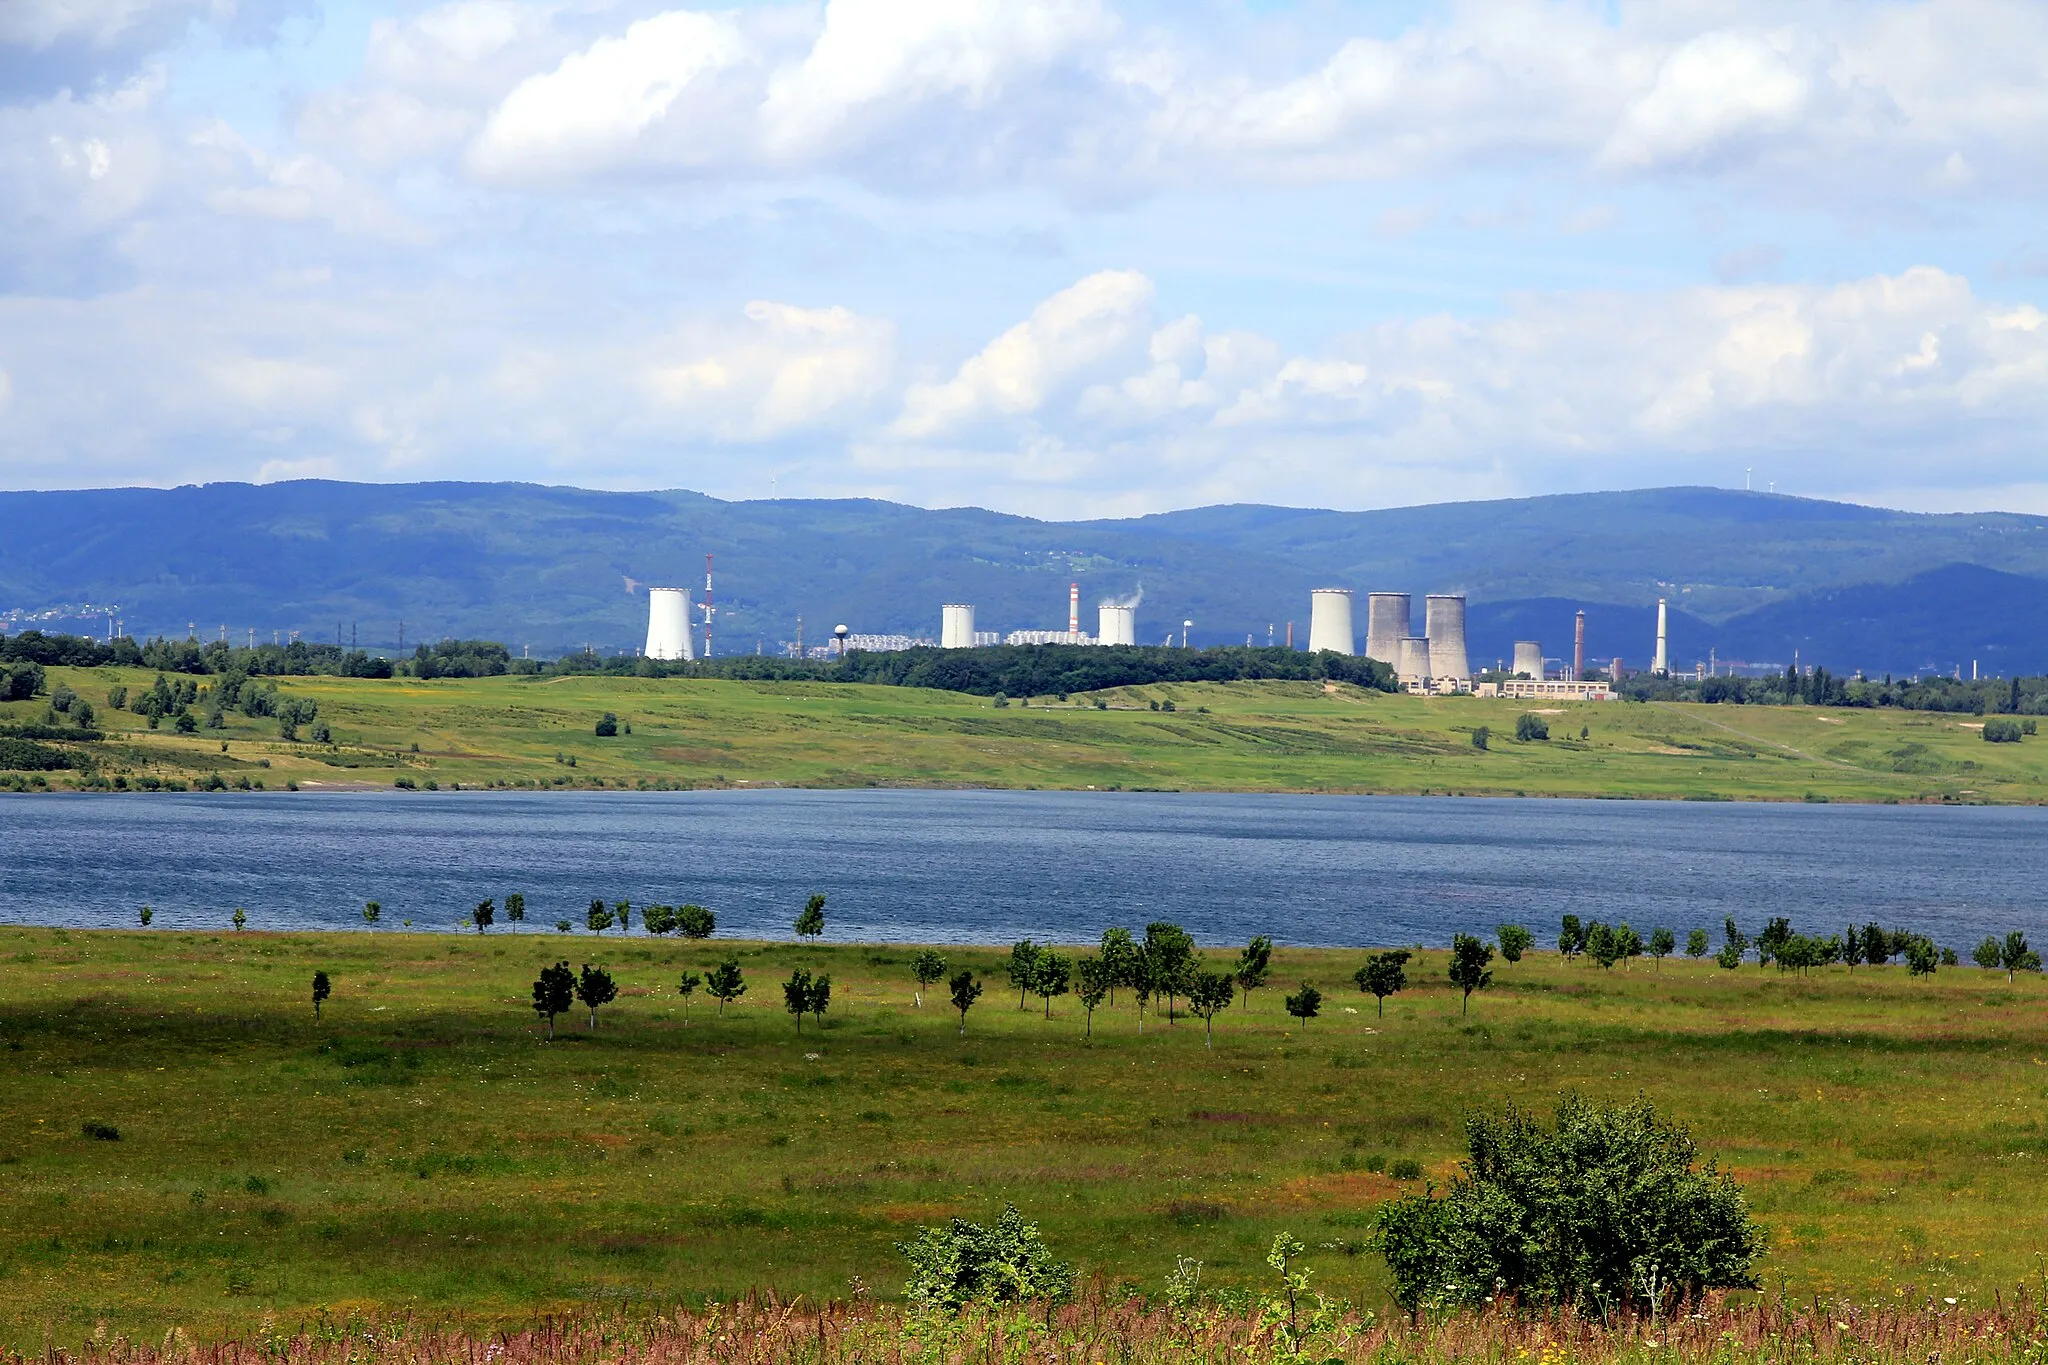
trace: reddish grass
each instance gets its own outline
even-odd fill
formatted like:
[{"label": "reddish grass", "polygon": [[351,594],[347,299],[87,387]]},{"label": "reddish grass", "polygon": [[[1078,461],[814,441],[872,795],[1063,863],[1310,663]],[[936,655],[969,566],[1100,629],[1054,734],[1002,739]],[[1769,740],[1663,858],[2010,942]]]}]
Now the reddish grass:
[{"label": "reddish grass", "polygon": [[1492,1311],[1423,1318],[1351,1316],[1294,1350],[1258,1311],[1207,1305],[1185,1310],[1093,1292],[1068,1305],[978,1309],[953,1318],[921,1318],[897,1306],[861,1300],[818,1307],[766,1297],[665,1313],[602,1311],[543,1319],[521,1329],[501,1330],[403,1318],[340,1321],[326,1317],[288,1330],[267,1319],[255,1334],[200,1345],[177,1327],[157,1345],[98,1333],[76,1353],[50,1348],[36,1356],[0,1350],[0,1365],[838,1365],[1162,1365],[1166,1362],[1355,1362],[1359,1365],[1434,1365],[1469,1361],[1505,1365],[1756,1365],[1838,1362],[1842,1365],[2018,1365],[2048,1358],[2048,1322],[2037,1296],[2021,1288],[1985,1307],[1898,1296],[1889,1303],[1793,1302],[1761,1295],[1719,1300],[1667,1319]]}]

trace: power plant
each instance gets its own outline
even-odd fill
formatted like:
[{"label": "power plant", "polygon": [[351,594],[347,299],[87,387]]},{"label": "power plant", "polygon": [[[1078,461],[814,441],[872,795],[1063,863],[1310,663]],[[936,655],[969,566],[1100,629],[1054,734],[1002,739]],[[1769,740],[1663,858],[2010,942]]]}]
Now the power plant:
[{"label": "power plant", "polygon": [[1530,679],[1540,680],[1544,677],[1545,669],[1544,655],[1539,641],[1518,641],[1514,642],[1512,674],[1525,675]]},{"label": "power plant", "polygon": [[1135,645],[1135,605],[1105,602],[1098,606],[1098,629],[1096,639],[1097,645]]},{"label": "power plant", "polygon": [[1308,647],[1311,652],[1329,651],[1344,655],[1354,654],[1355,638],[1351,592],[1347,589],[1314,589],[1311,594],[1311,621]]},{"label": "power plant", "polygon": [[1406,636],[1400,642],[1396,677],[1406,691],[1429,691],[1433,681],[1430,639],[1425,636]]},{"label": "power plant", "polygon": [[691,661],[695,659],[692,630],[689,622],[690,604],[687,590],[673,587],[650,587],[649,592],[649,625],[644,653],[647,658],[668,661]]},{"label": "power plant", "polygon": [[1430,665],[1434,675],[1454,679],[1469,679],[1471,675],[1467,655],[1465,633],[1466,598],[1462,595],[1430,595],[1425,598],[1426,630]]},{"label": "power plant", "polygon": [[1366,657],[1393,667],[1398,666],[1401,640],[1409,636],[1412,628],[1412,611],[1410,595],[1405,593],[1374,592],[1368,594],[1368,623]]}]

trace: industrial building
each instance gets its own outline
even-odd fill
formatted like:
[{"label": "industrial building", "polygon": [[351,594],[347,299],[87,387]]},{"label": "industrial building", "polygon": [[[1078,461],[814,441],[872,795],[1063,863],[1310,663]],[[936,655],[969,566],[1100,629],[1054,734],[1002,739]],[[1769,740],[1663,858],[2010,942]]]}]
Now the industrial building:
[{"label": "industrial building", "polygon": [[1106,602],[1098,605],[1098,631],[1094,641],[1102,646],[1136,645],[1135,620],[1135,604]]},{"label": "industrial building", "polygon": [[1535,700],[1613,701],[1617,697],[1610,683],[1603,681],[1556,680],[1510,678],[1497,682],[1481,682],[1473,689],[1477,696]]},{"label": "industrial building", "polygon": [[690,604],[687,590],[673,587],[650,587],[649,592],[649,622],[644,654],[649,659],[668,661],[691,661],[695,659],[692,630],[689,622]]},{"label": "industrial building", "polygon": [[1410,595],[1404,593],[1375,592],[1368,594],[1368,625],[1366,657],[1393,667],[1399,664],[1400,641],[1412,634],[1412,612]]},{"label": "industrial building", "polygon": [[1328,651],[1348,656],[1354,654],[1355,644],[1352,598],[1350,589],[1312,589],[1309,640],[1308,647],[1311,652]]}]

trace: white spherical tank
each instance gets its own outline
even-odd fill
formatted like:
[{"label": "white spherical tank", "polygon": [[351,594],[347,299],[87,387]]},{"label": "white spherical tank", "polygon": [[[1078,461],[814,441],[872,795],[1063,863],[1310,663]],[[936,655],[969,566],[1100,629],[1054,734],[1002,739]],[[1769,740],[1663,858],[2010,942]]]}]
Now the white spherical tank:
[{"label": "white spherical tank", "polygon": [[1098,607],[1098,623],[1097,644],[1104,645],[1136,645],[1134,606],[1104,603]]},{"label": "white spherical tank", "polygon": [[671,661],[694,660],[693,640],[689,619],[689,598],[686,590],[672,587],[651,587],[649,591],[649,624],[644,654],[649,659]]},{"label": "white spherical tank", "polygon": [[1425,598],[1426,634],[1429,644],[1430,662],[1434,677],[1464,680],[1470,678],[1465,635],[1466,598],[1462,595],[1433,595]]},{"label": "white spherical tank", "polygon": [[975,647],[975,609],[973,605],[959,604],[942,605],[941,647],[949,649]]},{"label": "white spherical tank", "polygon": [[1540,641],[1515,641],[1514,646],[1512,674],[1525,674],[1533,680],[1542,680],[1544,676],[1544,656]]},{"label": "white spherical tank", "polygon": [[1410,595],[1405,593],[1376,592],[1368,595],[1368,623],[1366,656],[1393,667],[1399,665],[1401,640],[1410,636],[1412,607]]},{"label": "white spherical tank", "polygon": [[1396,670],[1397,678],[1404,686],[1412,684],[1427,685],[1432,678],[1430,642],[1426,636],[1409,636],[1403,638],[1400,644],[1400,655]]},{"label": "white spherical tank", "polygon": [[1311,652],[1330,651],[1345,655],[1353,655],[1355,648],[1352,593],[1345,589],[1316,589],[1311,593],[1311,617],[1308,647]]}]

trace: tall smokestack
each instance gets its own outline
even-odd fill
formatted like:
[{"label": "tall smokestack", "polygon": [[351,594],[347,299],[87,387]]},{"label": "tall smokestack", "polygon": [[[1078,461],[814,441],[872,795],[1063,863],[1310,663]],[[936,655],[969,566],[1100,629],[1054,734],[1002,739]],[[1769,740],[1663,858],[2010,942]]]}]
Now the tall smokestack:
[{"label": "tall smokestack", "polygon": [[1575,636],[1572,681],[1582,680],[1585,672],[1585,625],[1586,619],[1584,610],[1580,610],[1576,613],[1575,624]]},{"label": "tall smokestack", "polygon": [[1070,587],[1070,604],[1067,643],[1076,644],[1079,640],[1078,582],[1071,582]]},{"label": "tall smokestack", "polygon": [[1667,607],[1665,598],[1659,598],[1657,606],[1657,626],[1655,652],[1651,672],[1657,676],[1665,676],[1668,672],[1667,635]]}]

